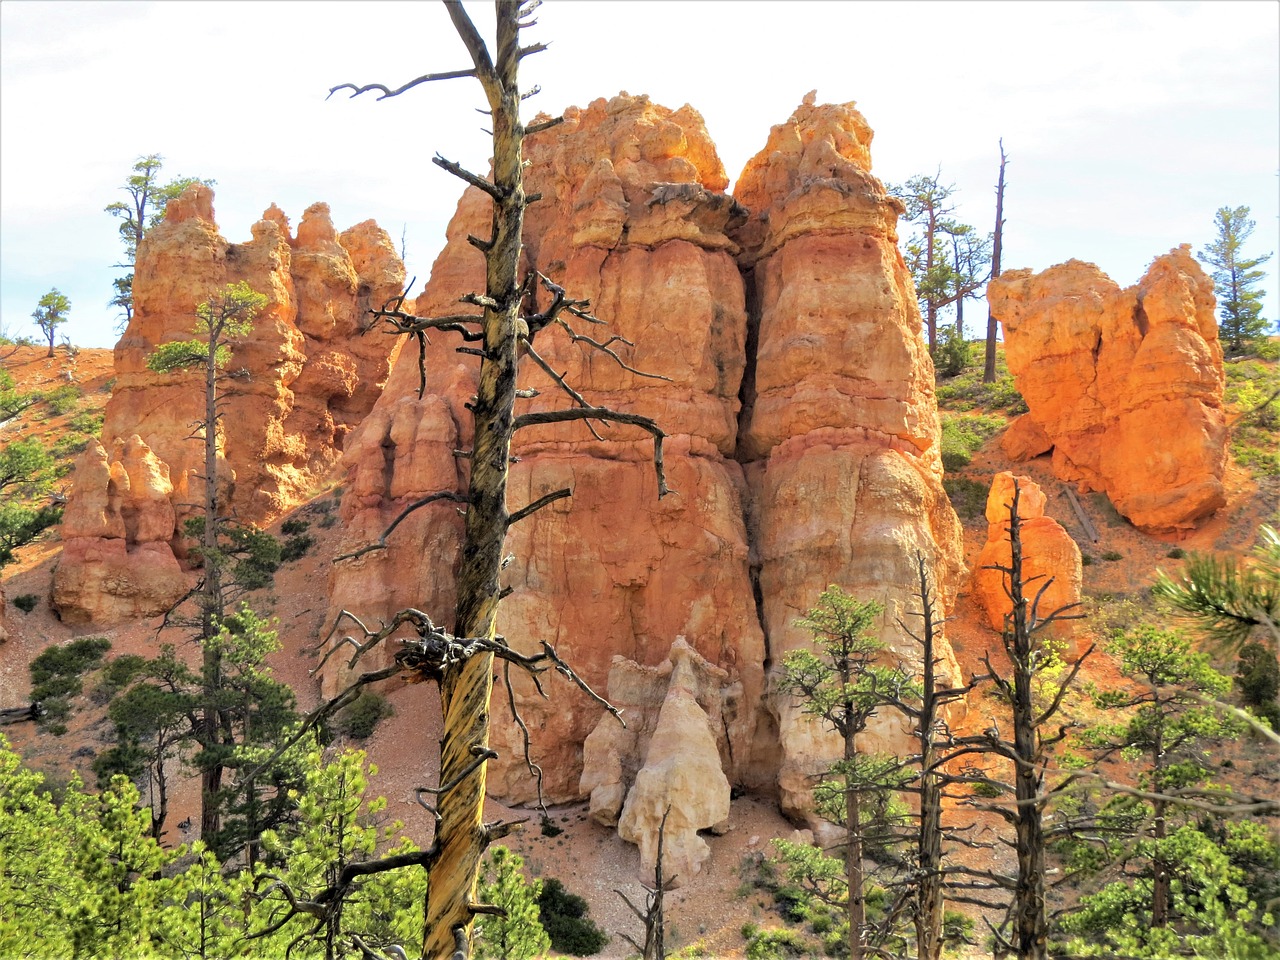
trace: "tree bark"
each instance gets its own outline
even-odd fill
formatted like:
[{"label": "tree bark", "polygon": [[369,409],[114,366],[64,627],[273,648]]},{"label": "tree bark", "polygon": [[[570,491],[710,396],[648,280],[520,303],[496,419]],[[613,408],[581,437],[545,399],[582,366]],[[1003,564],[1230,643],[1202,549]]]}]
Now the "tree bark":
[{"label": "tree bark", "polygon": [[918,960],[934,960],[941,955],[941,936],[944,907],[942,873],[942,790],[934,734],[939,708],[936,686],[932,608],[923,557],[918,560],[924,623],[921,635],[923,649],[921,704],[917,730],[921,750],[920,817],[918,840],[918,871],[916,927]]},{"label": "tree bark", "polygon": [[[862,936],[866,921],[862,859],[863,849],[860,819],[860,792],[849,782],[853,771],[851,765],[845,783],[846,829],[845,867],[848,887],[847,914],[849,925],[848,939],[850,960],[863,960],[864,954]],[[844,735],[844,759],[850,766],[857,757],[856,734],[851,725],[846,728]]]},{"label": "tree bark", "polygon": [[[492,66],[474,27],[458,3],[448,3],[449,15],[472,55],[491,110],[493,138],[493,180],[500,197],[494,200],[492,245],[486,252],[486,305],[483,317],[484,347],[474,407],[474,441],[455,619],[455,636],[494,638],[500,589],[499,575],[507,525],[506,494],[517,374],[517,321],[521,299],[518,277],[525,198],[522,175],[523,128],[519,118],[519,94],[516,78],[519,55],[515,3],[498,3],[496,66]],[[440,799],[436,844],[439,852],[432,869],[425,910],[424,957],[436,960],[468,955],[477,877],[486,843],[483,820],[487,765],[479,764]],[[485,652],[446,668],[440,685],[444,723],[440,762],[440,783],[448,783],[462,775],[489,743],[493,656]]]},{"label": "tree bark", "polygon": [[[204,487],[202,548],[204,552],[204,588],[201,600],[202,692],[204,701],[200,718],[199,742],[206,751],[217,743],[222,725],[221,712],[214,703],[221,685],[221,654],[213,643],[222,612],[221,564],[217,557],[218,492],[217,485],[217,356],[221,333],[216,315],[211,313],[209,324],[208,351],[205,366]],[[220,826],[217,796],[221,789],[224,766],[219,762],[209,762],[207,757],[201,771],[201,797],[200,836],[207,843],[211,843]]]},{"label": "tree bark", "polygon": [[[995,225],[992,253],[991,279],[999,278],[1001,270],[1003,215],[1003,198],[1004,192],[1006,159],[1001,138],[1000,143],[1001,161],[999,171]],[[988,306],[985,361],[983,382],[992,384],[996,379],[996,342],[998,329],[996,319]]]},{"label": "tree bark", "polygon": [[1031,604],[1023,593],[1022,549],[1018,511],[1019,494],[1016,486],[1010,511],[1010,594],[1012,605],[1006,643],[1009,648],[1013,676],[1011,709],[1014,732],[1015,792],[1017,807],[1015,814],[1015,832],[1018,872],[1014,893],[1014,917],[1013,940],[1020,960],[1048,960],[1048,929],[1045,899],[1045,844],[1042,819],[1043,803],[1035,706],[1033,700],[1033,641],[1031,627]]}]

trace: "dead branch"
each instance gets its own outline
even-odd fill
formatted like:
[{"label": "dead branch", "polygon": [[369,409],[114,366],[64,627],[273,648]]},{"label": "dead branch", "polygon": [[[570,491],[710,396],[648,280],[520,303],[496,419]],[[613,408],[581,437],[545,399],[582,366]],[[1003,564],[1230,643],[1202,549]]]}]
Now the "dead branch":
[{"label": "dead branch", "polygon": [[420,499],[406,506],[402,511],[383,532],[377,541],[353,552],[338,556],[332,562],[336,564],[342,560],[355,559],[368,553],[386,548],[388,537],[400,523],[406,519],[413,512],[431,503],[446,500],[458,503],[469,503],[469,498],[465,495],[450,491],[441,491]]},{"label": "dead branch", "polygon": [[513,423],[513,432],[522,428],[539,425],[591,419],[636,426],[649,432],[654,438],[654,463],[658,481],[659,499],[673,492],[667,487],[663,463],[662,444],[666,435],[653,419],[642,415],[619,412],[606,407],[592,407],[526,413],[515,417]]},{"label": "dead branch", "polygon": [[445,158],[438,154],[431,159],[433,163],[467,183],[483,191],[496,201],[501,202],[504,198],[503,191],[491,181],[467,170],[456,163]]},{"label": "dead branch", "polygon": [[423,75],[393,90],[380,83],[372,83],[361,86],[351,83],[343,83],[330,88],[326,100],[339,90],[350,89],[352,98],[373,90],[382,90],[382,95],[374,99],[381,100],[397,96],[421,84],[434,81],[477,76],[475,69],[468,69]]},{"label": "dead branch", "polygon": [[507,521],[508,528],[531,515],[540,509],[552,503],[572,496],[572,491],[565,487],[547,494],[541,497],[510,515]]}]

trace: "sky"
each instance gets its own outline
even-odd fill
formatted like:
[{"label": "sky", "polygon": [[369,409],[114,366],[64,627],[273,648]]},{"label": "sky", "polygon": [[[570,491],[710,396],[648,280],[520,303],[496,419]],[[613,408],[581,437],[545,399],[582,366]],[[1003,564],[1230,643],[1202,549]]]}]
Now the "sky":
[{"label": "sky", "polygon": [[[1123,287],[1137,282],[1152,259],[1185,242],[1198,251],[1214,238],[1215,210],[1247,205],[1257,225],[1247,255],[1280,250],[1280,5],[1273,0],[1189,2],[984,2],[740,0],[546,0],[524,42],[550,42],[549,50],[522,61],[521,81],[542,91],[526,103],[530,117],[626,91],[675,109],[688,102],[702,114],[731,181],[811,89],[820,102],[855,102],[874,130],[873,172],[888,184],[939,171],[955,187],[958,218],[991,231],[1001,137],[1008,157],[1003,266],[1042,269],[1072,258],[1096,263]],[[474,79],[430,83],[392,100],[325,98],[335,83],[379,81],[394,86],[425,73],[471,66],[441,4],[326,0],[180,2],[4,0],[0,4],[0,332],[38,336],[31,314],[43,293],[56,286],[71,299],[70,322],[62,329],[78,346],[110,347],[117,338],[111,282],[122,254],[117,221],[106,214],[138,156],[163,154],[163,177],[213,178],[219,230],[231,242],[248,241],[252,224],[273,201],[296,223],[312,202],[328,202],[338,230],[373,217],[407,252],[407,272],[425,282],[463,185],[429,162],[435,152],[482,171],[490,153]],[[1264,315],[1274,321],[1280,313],[1275,257],[1266,265]],[[492,5],[467,6],[485,37],[491,36]]]}]

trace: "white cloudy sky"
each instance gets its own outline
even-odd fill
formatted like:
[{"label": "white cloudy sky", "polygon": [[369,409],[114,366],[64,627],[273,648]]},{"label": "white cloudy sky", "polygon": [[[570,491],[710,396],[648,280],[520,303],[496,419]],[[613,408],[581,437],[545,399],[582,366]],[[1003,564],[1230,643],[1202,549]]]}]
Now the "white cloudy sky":
[{"label": "white cloudy sky", "polygon": [[[625,90],[674,108],[688,101],[702,113],[731,179],[811,88],[822,101],[855,101],[875,130],[874,172],[890,183],[938,168],[959,186],[960,217],[990,230],[1000,137],[1009,156],[1004,266],[1044,268],[1072,257],[1096,262],[1124,286],[1136,281],[1152,258],[1185,241],[1199,249],[1212,238],[1217,207],[1247,205],[1258,224],[1250,252],[1280,249],[1280,4],[1273,2],[857,2],[548,0],[529,39],[552,41],[550,51],[524,61],[523,80],[542,86],[530,109],[551,112]],[[56,285],[72,299],[70,335],[83,346],[114,343],[110,282],[120,253],[116,221],[102,213],[141,154],[163,153],[166,174],[216,178],[216,219],[228,240],[247,241],[252,223],[274,201],[295,221],[312,201],[328,201],[339,230],[372,216],[397,239],[405,233],[410,273],[426,278],[461,184],[429,163],[435,150],[482,170],[488,154],[474,81],[431,84],[394,100],[324,98],[341,81],[401,83],[422,73],[470,66],[440,4],[397,2],[121,2],[5,0],[0,5],[0,324],[12,334],[36,333],[29,316],[43,292]],[[1267,317],[1280,313],[1275,259],[1267,265]],[[492,17],[488,3],[469,6],[479,25]]]}]

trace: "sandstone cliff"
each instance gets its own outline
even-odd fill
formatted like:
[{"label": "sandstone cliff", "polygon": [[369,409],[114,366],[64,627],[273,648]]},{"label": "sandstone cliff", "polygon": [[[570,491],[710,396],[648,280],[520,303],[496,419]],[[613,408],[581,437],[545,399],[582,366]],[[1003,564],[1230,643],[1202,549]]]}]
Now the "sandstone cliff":
[{"label": "sandstone cliff", "polygon": [[[164,609],[186,589],[174,572],[182,552],[181,524],[203,497],[203,440],[193,438],[193,423],[203,417],[202,373],[159,374],[146,369],[146,359],[159,343],[193,337],[196,307],[230,282],[244,280],[269,298],[248,339],[234,348],[232,366],[245,372],[225,383],[220,455],[228,510],[244,522],[265,524],[306,498],[338,461],[345,436],[368,413],[388,374],[394,345],[384,336],[361,337],[368,308],[400,290],[405,274],[388,236],[370,221],[337,235],[324,203],[307,208],[294,238],[285,215],[273,205],[253,227],[253,240],[232,245],[217,232],[210,189],[196,184],[168,205],[165,220],[153,228],[139,245],[133,290],[135,313],[115,351],[116,384],[105,412],[101,446],[90,446],[79,464],[62,533],[66,546],[55,573],[54,602],[63,619],[103,624]],[[144,450],[154,463],[152,484],[123,483],[129,456]],[[131,530],[123,520],[134,507],[111,508],[113,501],[127,502],[145,488],[145,531]],[[125,459],[105,451],[123,442]]]},{"label": "sandstone cliff", "polygon": [[1213,285],[1184,245],[1155,260],[1138,284],[1123,290],[1094,265],[1073,260],[1036,274],[1029,270],[1009,270],[988,286],[991,310],[1003,325],[1008,365],[1029,408],[1034,427],[1021,425],[1004,449],[1011,455],[1035,456],[1053,446],[1053,471],[1060,479],[1077,482],[1082,491],[1104,490],[1119,512],[1145,532],[1170,532],[1190,528],[1225,504],[1222,480],[1226,458],[1226,431],[1223,410],[1224,373],[1214,310]]},{"label": "sandstone cliff", "polygon": [[[648,438],[618,427],[597,439],[579,423],[517,433],[509,492],[511,510],[564,486],[574,492],[512,528],[499,629],[520,650],[549,639],[596,689],[624,697],[628,676],[675,670],[679,662],[705,663],[714,681],[670,681],[676,693],[654,693],[632,716],[641,731],[710,728],[700,764],[715,751],[726,783],[781,791],[788,810],[806,811],[809,776],[837,754],[834,740],[769,691],[772,666],[807,637],[791,625],[832,581],[888,606],[879,631],[898,658],[913,658],[893,620],[909,611],[915,552],[923,552],[943,596],[950,597],[962,572],[958,523],[942,490],[933,378],[910,282],[896,245],[898,206],[869,172],[870,130],[852,105],[818,107],[808,99],[744,171],[736,198],[723,194],[728,181],[698,113],[624,95],[567,111],[565,123],[527,140],[528,189],[543,194],[526,219],[527,263],[580,297],[636,348],[618,346],[629,365],[670,379],[645,378],[565,339],[542,334],[535,346],[587,399],[655,417],[667,432],[666,472],[673,495],[658,500]],[[437,336],[426,357],[427,393],[419,400],[417,355],[403,352],[378,403],[347,445],[348,488],[341,508],[351,548],[371,542],[411,503],[433,492],[462,489],[474,361]],[[655,763],[668,783],[687,782],[655,745],[671,735],[610,733],[597,705],[565,683],[555,682],[551,704],[516,679],[516,702],[530,728],[551,800],[592,794],[595,816],[648,824],[633,831],[643,848],[652,838],[659,793],[640,773]],[[460,525],[457,505],[440,501],[408,515],[382,550],[336,566],[331,605],[377,617],[410,603],[449,623]],[[483,261],[466,234],[484,235],[490,215],[485,195],[466,190],[416,314],[455,313],[460,295],[483,287]],[[517,727],[498,723],[489,789],[508,800],[533,799]],[[540,391],[520,409],[562,407],[568,401],[539,368],[525,360],[519,385]],[[583,743],[594,730],[624,753],[583,770]],[[690,832],[708,818],[690,802],[681,807]],[[343,680],[337,665],[324,679],[330,692]],[[692,871],[699,852],[691,843],[681,855]],[[672,652],[678,636],[690,652]]]}]

